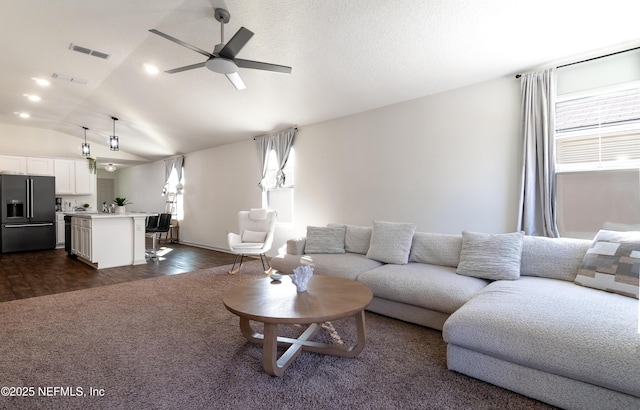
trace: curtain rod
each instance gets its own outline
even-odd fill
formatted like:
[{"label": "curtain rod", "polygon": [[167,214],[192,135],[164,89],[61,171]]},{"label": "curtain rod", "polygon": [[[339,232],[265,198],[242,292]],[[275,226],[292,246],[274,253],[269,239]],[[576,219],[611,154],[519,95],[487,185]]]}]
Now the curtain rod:
[{"label": "curtain rod", "polygon": [[[560,65],[555,68],[561,68],[569,66],[587,62],[607,57],[632,51],[640,49],[640,45],[636,47],[607,54],[590,58],[574,62],[561,65]],[[515,77],[516,79],[521,77],[523,75],[519,74],[518,73]]]},{"label": "curtain rod", "polygon": [[291,127],[283,129],[270,132],[269,133],[254,137],[253,136],[253,140],[256,140],[256,138],[260,137],[277,133],[291,129],[298,131],[298,127],[296,126],[292,127]]}]

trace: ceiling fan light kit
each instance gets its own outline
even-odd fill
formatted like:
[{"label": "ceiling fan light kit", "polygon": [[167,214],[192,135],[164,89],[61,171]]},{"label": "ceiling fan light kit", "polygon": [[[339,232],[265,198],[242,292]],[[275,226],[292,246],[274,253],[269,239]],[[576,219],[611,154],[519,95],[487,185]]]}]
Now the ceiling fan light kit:
[{"label": "ceiling fan light kit", "polygon": [[228,23],[230,19],[230,14],[226,9],[215,8],[215,19],[221,23],[221,43],[215,46],[213,53],[210,53],[183,41],[154,29],[148,30],[151,32],[186,48],[208,57],[208,59],[204,62],[165,71],[167,73],[172,74],[193,69],[204,67],[214,72],[226,75],[235,88],[239,90],[247,88],[237,72],[238,68],[245,68],[284,73],[291,73],[291,67],[249,60],[236,59],[236,56],[251,38],[254,33],[242,26],[226,44],[224,42],[224,24]]},{"label": "ceiling fan light kit", "polygon": [[223,74],[227,74],[236,73],[238,68],[236,64],[231,60],[220,57],[222,58],[210,59],[205,62],[205,67],[212,71]]}]

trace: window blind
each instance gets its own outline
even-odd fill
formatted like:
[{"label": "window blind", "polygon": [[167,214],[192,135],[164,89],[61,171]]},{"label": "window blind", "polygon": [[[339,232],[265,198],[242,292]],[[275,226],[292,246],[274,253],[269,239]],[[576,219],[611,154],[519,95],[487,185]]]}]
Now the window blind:
[{"label": "window blind", "polygon": [[640,167],[640,87],[558,102],[556,106],[556,172],[587,170],[631,168]]}]

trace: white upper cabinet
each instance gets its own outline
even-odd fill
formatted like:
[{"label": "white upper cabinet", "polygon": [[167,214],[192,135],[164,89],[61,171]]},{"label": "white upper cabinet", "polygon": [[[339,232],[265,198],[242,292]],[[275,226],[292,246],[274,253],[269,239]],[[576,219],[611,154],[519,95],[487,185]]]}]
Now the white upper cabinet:
[{"label": "white upper cabinet", "polygon": [[75,188],[76,194],[83,194],[88,195],[93,193],[93,186],[94,174],[92,174],[89,168],[87,160],[83,160],[79,161],[75,161]]},{"label": "white upper cabinet", "polygon": [[12,173],[27,174],[27,157],[17,156],[0,155],[0,173]]},{"label": "white upper cabinet", "polygon": [[27,173],[30,175],[39,175],[54,176],[54,159],[49,158],[26,157],[27,167]]},{"label": "white upper cabinet", "polygon": [[93,174],[89,171],[87,160],[65,160],[55,159],[56,195],[88,195],[92,194],[93,188]]},{"label": "white upper cabinet", "polygon": [[68,194],[75,194],[75,161],[71,160],[61,160],[55,159],[55,190],[57,195]]}]

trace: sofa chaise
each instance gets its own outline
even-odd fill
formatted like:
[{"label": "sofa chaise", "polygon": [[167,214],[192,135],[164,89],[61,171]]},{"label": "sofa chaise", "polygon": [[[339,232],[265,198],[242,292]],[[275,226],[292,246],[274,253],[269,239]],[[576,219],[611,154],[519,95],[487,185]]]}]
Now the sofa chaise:
[{"label": "sofa chaise", "polygon": [[[603,230],[594,241],[526,236],[521,233],[489,234],[464,231],[461,235],[415,232],[415,224],[374,221],[371,227],[332,224],[325,227],[308,227],[306,237],[287,240],[287,252],[271,259],[272,268],[288,275],[300,264],[314,264],[314,274],[338,276],[361,282],[372,289],[374,297],[367,310],[440,330],[447,345],[447,365],[449,369],[563,408],[578,409],[640,409],[640,337],[638,326],[638,267],[640,263],[640,238],[616,235]],[[611,248],[617,246],[618,254],[610,254]]]}]

